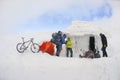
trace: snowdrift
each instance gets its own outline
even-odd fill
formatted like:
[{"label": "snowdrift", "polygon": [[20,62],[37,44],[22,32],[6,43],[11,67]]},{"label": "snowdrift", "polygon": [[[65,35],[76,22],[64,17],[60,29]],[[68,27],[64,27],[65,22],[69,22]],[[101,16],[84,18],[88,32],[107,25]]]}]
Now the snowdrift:
[{"label": "snowdrift", "polygon": [[[27,34],[13,35],[9,35],[1,36],[1,40],[0,45],[1,43],[0,50],[0,80],[120,80],[120,76],[119,78],[120,73],[119,68],[120,70],[120,55],[113,57],[112,56],[107,58],[92,59],[78,58],[77,57],[71,58],[62,57],[50,56],[51,55],[44,53],[43,55],[40,51],[40,53],[32,53],[29,49],[22,54],[17,52],[16,48],[15,48],[17,43],[21,41],[21,37],[23,36],[27,38],[26,39],[33,37],[35,41],[35,42],[40,44],[45,40],[49,40],[51,37],[51,33],[44,33],[47,35],[42,36],[43,33],[35,33],[36,34]],[[113,54],[115,53],[110,53]],[[61,54],[63,54],[62,52]]]}]

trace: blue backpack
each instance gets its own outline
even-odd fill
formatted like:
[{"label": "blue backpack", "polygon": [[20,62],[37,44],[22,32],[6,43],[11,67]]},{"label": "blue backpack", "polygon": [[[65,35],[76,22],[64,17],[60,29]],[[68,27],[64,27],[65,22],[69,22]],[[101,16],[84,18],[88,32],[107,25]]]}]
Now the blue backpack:
[{"label": "blue backpack", "polygon": [[64,35],[61,37],[61,43],[64,44],[65,44],[65,42],[66,34],[62,34]]},{"label": "blue backpack", "polygon": [[60,45],[65,44],[66,33],[65,35],[64,33],[62,37],[62,34],[57,33],[53,33],[52,36],[51,42],[55,43],[56,45]]}]

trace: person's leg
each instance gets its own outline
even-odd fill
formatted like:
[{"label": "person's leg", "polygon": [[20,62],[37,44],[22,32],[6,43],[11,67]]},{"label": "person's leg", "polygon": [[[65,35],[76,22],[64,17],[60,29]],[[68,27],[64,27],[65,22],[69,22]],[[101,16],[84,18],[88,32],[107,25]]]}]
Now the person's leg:
[{"label": "person's leg", "polygon": [[66,58],[67,56],[68,58],[69,53],[69,49],[67,48]]},{"label": "person's leg", "polygon": [[62,47],[63,46],[59,45],[57,47],[57,53],[56,51],[57,56],[59,56],[62,49]]},{"label": "person's leg", "polygon": [[103,48],[103,57],[108,57],[106,50],[106,48]]},{"label": "person's leg", "polygon": [[103,57],[105,56],[104,52],[105,53],[104,47],[103,49],[102,47]]},{"label": "person's leg", "polygon": [[106,49],[105,47],[104,52],[105,56],[108,57],[106,50]]},{"label": "person's leg", "polygon": [[56,51],[56,56],[59,56],[59,52],[58,47]]},{"label": "person's leg", "polygon": [[73,57],[73,52],[71,47],[70,49],[71,57]]},{"label": "person's leg", "polygon": [[57,48],[56,52],[56,56],[59,56],[61,50],[59,46],[55,47]]}]

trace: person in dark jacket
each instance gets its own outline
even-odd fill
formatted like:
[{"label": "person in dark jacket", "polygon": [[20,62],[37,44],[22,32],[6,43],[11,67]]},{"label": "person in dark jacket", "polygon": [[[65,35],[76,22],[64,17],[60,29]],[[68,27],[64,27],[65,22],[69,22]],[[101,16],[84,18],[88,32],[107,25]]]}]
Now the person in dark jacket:
[{"label": "person in dark jacket", "polygon": [[106,50],[107,46],[108,46],[107,43],[107,39],[105,35],[101,33],[100,34],[100,35],[102,43],[102,49],[101,49],[103,53],[103,57],[108,57]]},{"label": "person in dark jacket", "polygon": [[58,33],[53,33],[52,36],[51,42],[53,42],[56,46],[56,56],[59,56],[62,49],[62,44],[65,44],[65,38],[66,38],[65,34],[63,35],[64,34],[60,31],[56,32]]}]

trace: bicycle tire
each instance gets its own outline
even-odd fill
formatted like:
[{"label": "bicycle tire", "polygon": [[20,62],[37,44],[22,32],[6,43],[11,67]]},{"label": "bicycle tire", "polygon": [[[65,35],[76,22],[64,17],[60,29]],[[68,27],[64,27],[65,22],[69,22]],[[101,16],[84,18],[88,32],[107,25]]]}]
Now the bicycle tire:
[{"label": "bicycle tire", "polygon": [[38,53],[39,51],[39,44],[35,43],[34,42],[31,46],[31,51],[34,53]]},{"label": "bicycle tire", "polygon": [[18,43],[16,46],[16,48],[19,53],[23,53],[25,50],[24,45],[23,47],[23,43]]}]

